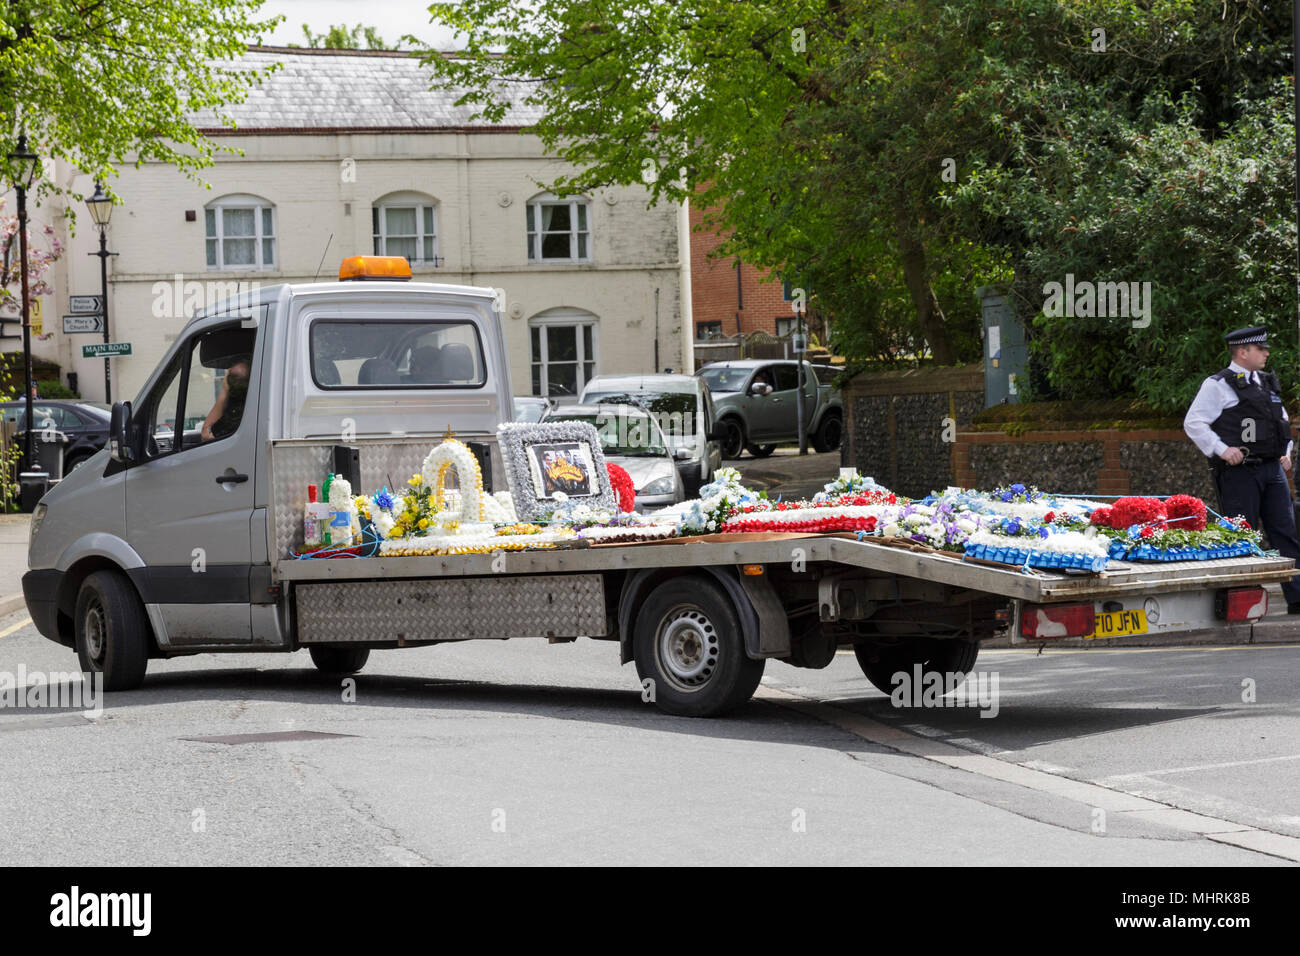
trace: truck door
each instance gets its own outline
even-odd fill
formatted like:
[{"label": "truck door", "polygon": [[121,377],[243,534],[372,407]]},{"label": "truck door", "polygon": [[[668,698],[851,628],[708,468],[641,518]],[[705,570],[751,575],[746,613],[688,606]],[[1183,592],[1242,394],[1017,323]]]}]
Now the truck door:
[{"label": "truck door", "polygon": [[772,384],[773,390],[770,395],[754,398],[753,413],[750,417],[750,438],[766,441],[788,439],[798,431],[795,423],[796,407],[796,368],[791,364],[772,364],[761,369],[755,376],[764,375],[764,380]]},{"label": "truck door", "polygon": [[259,390],[261,344],[255,320],[214,317],[194,327],[173,353],[167,365],[133,413],[134,446],[138,457],[128,470],[126,488],[127,536],[147,566],[134,575],[152,615],[161,616],[169,646],[245,643],[251,640],[249,577],[252,554],[250,524],[254,500],[254,467],[258,429],[257,398]]}]

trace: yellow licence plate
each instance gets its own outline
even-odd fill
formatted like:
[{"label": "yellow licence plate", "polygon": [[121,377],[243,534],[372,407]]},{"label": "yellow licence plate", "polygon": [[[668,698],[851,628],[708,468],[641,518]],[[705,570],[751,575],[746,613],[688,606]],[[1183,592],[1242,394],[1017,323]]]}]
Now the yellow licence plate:
[{"label": "yellow licence plate", "polygon": [[1097,613],[1095,617],[1095,632],[1088,637],[1097,638],[1105,638],[1148,633],[1148,625],[1144,608],[1118,611]]}]

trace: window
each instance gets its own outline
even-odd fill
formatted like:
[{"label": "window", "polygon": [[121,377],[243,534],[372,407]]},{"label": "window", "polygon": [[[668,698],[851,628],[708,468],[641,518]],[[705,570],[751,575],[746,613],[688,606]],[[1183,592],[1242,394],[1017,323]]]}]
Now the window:
[{"label": "window", "polygon": [[372,208],[373,251],[375,255],[404,256],[411,265],[421,264],[440,265],[442,260],[437,253],[436,206],[430,197],[407,193],[391,196]]},{"label": "window", "polygon": [[243,195],[223,197],[205,208],[206,260],[209,269],[274,269],[276,264],[274,217],[274,210],[271,204],[254,196]]},{"label": "window", "polygon": [[793,297],[792,281],[782,281],[782,297],[784,301],[792,301]]},{"label": "window", "polygon": [[439,320],[374,321],[352,320],[319,320],[310,325],[309,341],[313,378],[317,386],[325,389],[408,388],[478,388],[486,382],[485,366],[477,329],[472,322]]},{"label": "window", "polygon": [[[46,404],[36,399],[33,403],[33,412],[38,430],[51,427],[61,429],[69,427],[79,427],[81,423],[73,413],[63,407]],[[5,420],[15,423],[18,431],[25,430],[25,402],[20,401],[15,404],[4,408],[3,416]]]},{"label": "window", "polygon": [[145,459],[152,458],[233,436],[240,428],[248,392],[256,330],[231,323],[194,336],[173,358],[133,416],[138,435],[142,438]]},{"label": "window", "polygon": [[532,394],[543,397],[578,396],[586,384],[595,374],[595,316],[573,310],[557,311],[534,318],[530,326],[531,352]]},{"label": "window", "polygon": [[776,335],[781,338],[794,332],[796,327],[796,317],[777,317],[775,321]]},{"label": "window", "polygon": [[707,340],[722,337],[722,325],[721,321],[715,321],[713,322],[703,322],[697,323],[697,339],[702,340]]},{"label": "window", "polygon": [[589,203],[583,198],[566,199],[544,196],[529,202],[526,208],[526,222],[529,261],[590,261]]},{"label": "window", "polygon": [[769,366],[770,373],[774,376],[774,391],[792,391],[797,389],[798,368],[793,364],[784,365]]}]

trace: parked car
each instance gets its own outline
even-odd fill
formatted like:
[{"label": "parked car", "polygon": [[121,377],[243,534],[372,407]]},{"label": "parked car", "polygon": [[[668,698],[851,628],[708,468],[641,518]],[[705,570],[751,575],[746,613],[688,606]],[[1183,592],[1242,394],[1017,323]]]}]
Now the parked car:
[{"label": "parked car", "polygon": [[697,376],[676,374],[595,375],[580,393],[583,404],[602,403],[632,404],[641,407],[654,416],[664,434],[670,450],[674,453],[685,450],[690,455],[677,458],[677,466],[687,497],[694,497],[701,486],[710,482],[722,461],[721,445],[715,432],[714,404],[708,386]]},{"label": "parked car", "polygon": [[553,410],[546,415],[545,421],[577,421],[591,424],[596,428],[607,462],[619,465],[629,473],[636,492],[635,509],[642,512],[679,503],[687,499],[676,463],[689,453],[685,448],[671,453],[663,433],[654,417],[643,409],[627,404],[579,404]]},{"label": "parked car", "polygon": [[535,423],[541,421],[547,412],[552,406],[548,399],[534,396],[513,396],[513,409],[514,421]]},{"label": "parked car", "polygon": [[[724,458],[737,459],[744,450],[757,457],[769,456],[777,445],[798,442],[797,361],[735,360],[706,364],[695,374],[708,385],[713,398]],[[806,432],[816,452],[828,452],[838,448],[842,439],[843,419],[841,396],[811,363],[804,362],[804,405]]]},{"label": "parked car", "polygon": [[[34,399],[33,412],[36,425],[35,443],[46,436],[62,445],[63,474],[67,475],[85,462],[107,444],[111,409],[105,404],[71,400]],[[22,445],[25,428],[25,400],[0,402],[0,412],[6,421],[14,422],[17,427],[17,440]],[[20,462],[20,469],[27,470],[26,462]]]}]

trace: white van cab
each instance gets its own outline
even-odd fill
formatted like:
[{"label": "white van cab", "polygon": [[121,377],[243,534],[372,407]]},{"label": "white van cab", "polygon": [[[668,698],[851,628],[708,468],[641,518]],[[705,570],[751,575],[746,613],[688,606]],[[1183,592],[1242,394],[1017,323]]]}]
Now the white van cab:
[{"label": "white van cab", "polygon": [[[308,486],[332,470],[334,446],[360,446],[373,487],[406,479],[439,435],[450,430],[463,439],[495,443],[496,424],[513,418],[510,380],[493,290],[409,281],[409,267],[403,258],[356,257],[343,263],[339,281],[267,287],[193,317],[135,399],[114,406],[109,445],[46,494],[33,514],[24,594],[33,619],[43,636],[77,649],[86,672],[104,672],[107,690],[138,685],[148,657],[222,648],[272,649],[287,645],[289,628],[271,573],[273,547],[289,527],[300,530]],[[273,452],[280,477],[272,487],[270,469]]]}]

